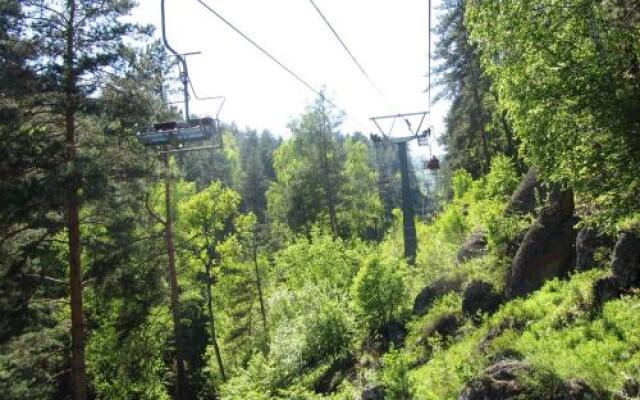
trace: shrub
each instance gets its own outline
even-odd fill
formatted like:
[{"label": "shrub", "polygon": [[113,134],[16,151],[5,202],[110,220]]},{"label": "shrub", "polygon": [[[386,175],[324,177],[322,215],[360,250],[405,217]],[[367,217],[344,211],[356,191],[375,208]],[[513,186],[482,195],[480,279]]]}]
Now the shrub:
[{"label": "shrub", "polygon": [[404,303],[406,290],[403,278],[406,266],[403,262],[396,264],[380,258],[377,254],[367,258],[354,280],[352,287],[352,294],[357,312],[366,322],[370,328],[375,329],[380,328],[388,322],[400,316]]},{"label": "shrub", "polygon": [[383,357],[383,364],[382,381],[385,388],[385,399],[396,400],[409,400],[414,398],[414,392],[412,383],[409,378],[409,364],[407,356],[397,349],[393,348]]}]

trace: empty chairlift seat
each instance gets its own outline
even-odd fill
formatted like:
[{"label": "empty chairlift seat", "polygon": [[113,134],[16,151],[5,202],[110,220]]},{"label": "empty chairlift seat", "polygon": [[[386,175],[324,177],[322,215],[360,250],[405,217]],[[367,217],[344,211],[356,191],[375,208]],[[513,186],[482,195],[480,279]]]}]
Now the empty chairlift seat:
[{"label": "empty chairlift seat", "polygon": [[155,124],[145,131],[137,134],[139,140],[144,144],[150,146],[173,144],[181,144],[187,142],[203,141],[210,139],[217,141],[221,140],[220,136],[219,121],[215,119],[207,117],[208,118],[194,119],[184,122],[168,122]]}]

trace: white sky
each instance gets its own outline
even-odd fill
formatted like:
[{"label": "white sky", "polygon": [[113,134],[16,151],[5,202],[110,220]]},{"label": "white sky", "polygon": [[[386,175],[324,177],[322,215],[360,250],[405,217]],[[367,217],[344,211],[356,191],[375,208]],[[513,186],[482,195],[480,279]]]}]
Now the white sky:
[{"label": "white sky", "polygon": [[[288,122],[302,111],[316,96],[194,0],[166,0],[167,33],[170,44],[179,52],[201,51],[202,55],[189,56],[189,72],[199,96],[225,95],[227,100],[220,116],[223,121],[258,130],[267,129],[276,135],[289,136]],[[342,131],[348,133],[358,130],[367,133],[377,131],[368,117],[394,113],[361,73],[307,0],[206,0],[209,5],[314,87],[326,87],[328,97],[350,116],[343,123]],[[428,6],[426,0],[314,0],[355,56],[398,111],[413,112],[427,109],[426,79],[427,61]],[[156,35],[160,35],[160,0],[139,0],[140,6],[134,11],[134,18],[143,23],[150,23],[158,27]],[[443,119],[450,104],[442,102],[432,106],[431,124],[439,136],[444,130]],[[200,102],[192,100],[192,113],[203,115],[216,114],[216,102]],[[406,125],[399,120],[394,133],[402,136],[406,133]],[[427,153],[426,148],[419,148],[414,145],[414,152]],[[441,152],[434,143],[434,153]],[[438,20],[434,13],[433,24]]]}]

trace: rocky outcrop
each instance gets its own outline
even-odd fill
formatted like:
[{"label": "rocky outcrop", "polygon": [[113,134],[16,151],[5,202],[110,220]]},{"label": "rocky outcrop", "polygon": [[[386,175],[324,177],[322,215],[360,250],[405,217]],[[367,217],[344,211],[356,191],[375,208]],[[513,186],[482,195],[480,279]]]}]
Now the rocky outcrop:
[{"label": "rocky outcrop", "polygon": [[595,282],[592,289],[594,302],[597,307],[601,306],[606,302],[613,299],[618,298],[626,291],[632,288],[640,287],[640,234],[633,232],[622,232],[619,236],[614,248],[611,262],[613,275],[602,278]]},{"label": "rocky outcrop", "polygon": [[623,291],[619,281],[615,276],[610,276],[598,279],[594,284],[592,290],[593,294],[594,304],[596,307],[600,307],[606,302],[615,298],[619,298]]},{"label": "rocky outcrop", "polygon": [[382,400],[385,398],[385,394],[384,389],[382,385],[372,386],[374,387],[365,388],[363,391],[361,395],[361,400]]},{"label": "rocky outcrop", "polygon": [[497,292],[492,284],[487,282],[477,280],[470,283],[466,288],[463,295],[462,308],[463,313],[474,318],[483,313],[493,314],[499,307],[503,300],[503,296]]},{"label": "rocky outcrop", "polygon": [[516,190],[511,197],[507,210],[508,213],[520,213],[525,214],[534,212],[538,201],[538,199],[544,199],[546,191],[544,187],[538,179],[535,170],[531,169],[523,177]]},{"label": "rocky outcrop", "polygon": [[640,234],[633,232],[622,232],[619,237],[613,252],[612,263],[613,274],[618,279],[621,286],[625,288],[637,287],[640,286]]},{"label": "rocky outcrop", "polygon": [[460,280],[440,279],[422,289],[415,299],[413,307],[413,313],[420,316],[425,315],[429,309],[437,299],[452,291],[459,291],[461,284]]},{"label": "rocky outcrop", "polygon": [[462,324],[462,322],[458,316],[454,314],[447,314],[442,316],[436,320],[431,324],[426,326],[423,331],[423,335],[422,342],[426,342],[426,339],[433,336],[437,334],[441,337],[446,338],[454,336]]},{"label": "rocky outcrop", "polygon": [[583,228],[578,232],[576,240],[576,271],[584,271],[597,267],[595,258],[596,252],[600,249],[611,249],[614,244],[609,236],[592,228]]},{"label": "rocky outcrop", "polygon": [[392,346],[397,348],[403,346],[407,334],[407,330],[402,323],[395,321],[390,321],[380,327],[369,332],[362,345],[362,350],[371,353],[381,355],[387,352]]},{"label": "rocky outcrop", "polygon": [[340,384],[346,379],[355,378],[356,374],[355,367],[357,362],[355,358],[351,356],[349,356],[334,361],[328,369],[318,378],[314,384],[314,389],[316,393],[323,394],[327,394],[335,392]]},{"label": "rocky outcrop", "polygon": [[542,209],[537,219],[528,230],[513,260],[506,287],[505,294],[508,299],[526,295],[540,288],[547,280],[566,275],[575,261],[575,248],[576,232],[574,228],[577,222],[573,215],[574,211],[573,193],[565,191],[553,191],[550,196],[550,204]]},{"label": "rocky outcrop", "polygon": [[488,400],[515,399],[524,393],[524,386],[518,380],[518,375],[528,375],[532,369],[528,364],[520,361],[503,361],[489,367],[485,371],[483,376],[468,383],[459,396],[459,400]]},{"label": "rocky outcrop", "polygon": [[395,321],[391,321],[384,325],[381,331],[382,335],[388,344],[393,346],[398,347],[402,346],[407,335],[407,331],[405,327],[400,323]]},{"label": "rocky outcrop", "polygon": [[[526,363],[521,361],[508,360],[496,363],[485,370],[483,376],[468,383],[459,396],[459,400],[501,400],[534,399],[581,400],[593,400],[607,398],[602,394],[598,393],[581,380],[574,379],[567,382],[560,381],[557,377],[539,373]],[[544,385],[532,385],[532,379],[537,378],[544,382]]]},{"label": "rocky outcrop", "polygon": [[482,256],[486,254],[488,250],[488,243],[486,233],[482,230],[477,230],[470,235],[465,241],[462,245],[457,254],[457,259],[458,263],[463,263],[472,259],[478,257]]}]

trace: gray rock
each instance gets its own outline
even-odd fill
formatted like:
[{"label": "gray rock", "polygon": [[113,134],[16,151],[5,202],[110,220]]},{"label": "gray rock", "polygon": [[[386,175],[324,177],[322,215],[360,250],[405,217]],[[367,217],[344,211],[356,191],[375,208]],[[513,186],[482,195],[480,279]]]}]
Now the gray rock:
[{"label": "gray rock", "polygon": [[614,249],[612,260],[612,267],[614,275],[619,281],[621,286],[625,288],[637,287],[640,286],[640,235],[634,232],[622,232],[619,237]]},{"label": "gray rock", "polygon": [[460,280],[440,279],[422,289],[415,299],[413,307],[413,313],[420,316],[425,315],[436,299],[437,299],[452,291],[459,291],[461,284]]},{"label": "gray rock", "polygon": [[578,232],[576,240],[576,271],[585,271],[596,267],[594,258],[597,251],[602,248],[612,248],[614,243],[607,235],[592,228],[583,228]]},{"label": "gray rock", "polygon": [[572,192],[559,192],[551,195],[551,204],[543,209],[537,219],[529,229],[513,260],[506,287],[505,294],[508,299],[526,295],[540,288],[547,280],[567,275],[575,260],[575,248],[576,232],[574,228],[578,221],[573,216],[574,208]]},{"label": "gray rock", "polygon": [[615,276],[609,276],[600,279],[595,282],[592,289],[593,292],[594,302],[597,307],[602,306],[606,302],[615,298],[619,298],[623,291],[619,281]]},{"label": "gray rock", "polygon": [[493,314],[499,307],[503,300],[503,296],[495,291],[494,286],[490,283],[477,280],[470,283],[466,288],[463,295],[462,310],[464,313],[472,317],[476,317],[480,313],[484,313]]},{"label": "gray rock", "polygon": [[407,335],[407,331],[405,327],[399,322],[391,321],[383,326],[382,330],[382,334],[388,343],[396,347],[402,346]]},{"label": "gray rock", "polygon": [[340,384],[346,379],[351,377],[355,377],[356,373],[355,368],[357,361],[354,357],[350,356],[333,361],[329,369],[320,376],[314,383],[314,389],[316,393],[323,394],[327,394],[335,392]]},{"label": "gray rock", "polygon": [[454,314],[445,314],[432,323],[424,327],[421,343],[425,343],[427,338],[433,336],[437,334],[442,337],[446,338],[454,336],[462,324],[462,322],[458,316]]},{"label": "gray rock", "polygon": [[[553,375],[537,373],[530,365],[522,361],[508,360],[496,363],[485,370],[483,376],[468,383],[459,396],[459,400],[501,400],[534,399],[581,400],[587,400],[606,399],[607,395],[594,391],[585,381],[574,379],[567,382],[563,382]],[[531,385],[531,378],[543,381],[545,385]]]},{"label": "gray rock", "polygon": [[468,383],[459,396],[459,400],[498,400],[515,399],[524,392],[524,387],[517,379],[519,374],[529,374],[532,370],[530,366],[524,362],[511,360],[507,361],[502,361],[487,368],[482,377],[475,379]]},{"label": "gray rock", "polygon": [[636,378],[629,377],[624,381],[622,393],[625,399],[629,399],[640,398],[640,383]]},{"label": "gray rock", "polygon": [[378,385],[373,387],[365,388],[363,391],[361,395],[361,399],[364,400],[382,400],[385,398],[385,394],[384,389],[382,385]]},{"label": "gray rock", "polygon": [[465,241],[462,245],[457,254],[457,260],[459,263],[463,263],[472,259],[478,257],[482,256],[486,254],[488,250],[488,245],[486,233],[482,230],[477,230],[470,235]]},{"label": "gray rock", "polygon": [[525,214],[534,212],[537,204],[537,199],[541,199],[545,197],[546,191],[543,185],[539,182],[535,170],[531,169],[523,176],[516,190],[511,197],[507,210],[508,213],[520,213]]}]

